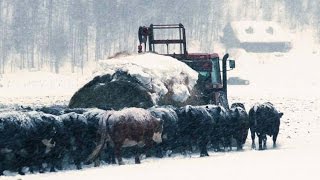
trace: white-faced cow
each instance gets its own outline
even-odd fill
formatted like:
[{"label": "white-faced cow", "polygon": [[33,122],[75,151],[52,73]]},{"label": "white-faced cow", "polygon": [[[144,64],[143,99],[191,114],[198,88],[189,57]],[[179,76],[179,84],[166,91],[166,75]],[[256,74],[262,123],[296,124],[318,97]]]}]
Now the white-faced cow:
[{"label": "white-faced cow", "polygon": [[[101,152],[106,143],[110,145],[113,149],[114,153],[119,165],[124,164],[122,158],[121,149],[125,147],[137,146],[140,147],[151,148],[154,142],[161,143],[162,139],[163,121],[156,118],[152,116],[150,112],[144,109],[140,108],[126,108],[119,111],[107,111],[104,116],[100,121],[99,133],[101,134],[101,139],[99,145],[91,155],[88,159],[95,159]],[[137,149],[135,156],[135,163],[140,163],[140,155]]]}]

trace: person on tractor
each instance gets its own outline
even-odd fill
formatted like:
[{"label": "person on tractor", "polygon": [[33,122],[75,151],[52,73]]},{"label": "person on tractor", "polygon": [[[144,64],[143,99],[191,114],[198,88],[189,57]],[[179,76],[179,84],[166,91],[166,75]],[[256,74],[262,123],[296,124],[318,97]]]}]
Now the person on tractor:
[{"label": "person on tractor", "polygon": [[148,28],[144,26],[140,26],[138,32],[139,44],[138,49],[138,53],[141,53],[142,51],[142,42],[144,45],[144,53],[146,50],[146,44],[148,35],[149,31],[148,33]]}]

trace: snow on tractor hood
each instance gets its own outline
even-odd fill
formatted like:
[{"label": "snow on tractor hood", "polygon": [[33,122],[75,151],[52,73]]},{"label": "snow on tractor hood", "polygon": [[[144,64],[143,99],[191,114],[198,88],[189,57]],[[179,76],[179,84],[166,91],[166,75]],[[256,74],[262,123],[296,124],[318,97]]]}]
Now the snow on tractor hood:
[{"label": "snow on tractor hood", "polygon": [[172,94],[171,97],[173,101],[180,102],[184,102],[189,98],[191,90],[192,90],[196,83],[198,78],[198,73],[192,69],[184,63],[178,60],[168,56],[159,55],[151,53],[147,53],[143,54],[133,55],[128,56],[115,58],[104,60],[99,61],[97,70],[94,75],[104,75],[108,74],[113,75],[115,72],[120,71],[126,72],[133,77],[135,77],[151,94],[154,104],[157,104],[158,100],[163,96],[168,94]]}]

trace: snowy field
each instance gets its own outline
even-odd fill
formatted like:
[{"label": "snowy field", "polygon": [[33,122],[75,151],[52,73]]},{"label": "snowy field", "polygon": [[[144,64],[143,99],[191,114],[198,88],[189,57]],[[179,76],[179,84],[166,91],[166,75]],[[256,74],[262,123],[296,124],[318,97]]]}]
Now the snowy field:
[{"label": "snowy field", "polygon": [[[277,149],[272,149],[272,141],[268,136],[268,150],[262,151],[251,150],[251,141],[249,135],[243,151],[222,152],[218,153],[210,152],[210,157],[199,158],[197,153],[188,158],[181,155],[159,159],[155,158],[142,159],[142,164],[136,166],[133,159],[127,159],[124,166],[112,165],[104,165],[98,168],[88,167],[80,171],[73,168],[56,173],[36,174],[9,176],[0,177],[0,179],[20,179],[24,180],[43,179],[111,179],[181,179],[185,180],[204,179],[304,179],[320,179],[320,155],[320,92],[320,74],[318,69],[320,64],[320,57],[319,52],[315,52],[311,49],[298,49],[285,54],[276,53],[272,54],[251,54],[240,51],[236,58],[236,69],[229,72],[229,76],[238,76],[251,81],[249,86],[228,86],[229,102],[244,102],[247,110],[255,103],[269,101],[273,103],[278,110],[284,113],[281,122]],[[53,104],[59,104],[66,105],[74,92],[93,76],[89,73],[85,75],[55,75],[48,73],[36,73],[31,76],[25,74],[17,80],[11,75],[4,75],[0,81],[0,107],[14,104],[39,106]]]}]

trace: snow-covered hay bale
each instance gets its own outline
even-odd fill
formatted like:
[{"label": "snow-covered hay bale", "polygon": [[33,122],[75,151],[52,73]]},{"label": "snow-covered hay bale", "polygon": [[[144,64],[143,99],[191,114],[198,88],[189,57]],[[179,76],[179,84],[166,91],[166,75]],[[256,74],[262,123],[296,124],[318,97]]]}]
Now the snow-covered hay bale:
[{"label": "snow-covered hay bale", "polygon": [[103,109],[120,109],[126,107],[138,107],[147,108],[156,105],[168,104],[177,105],[183,105],[187,103],[192,94],[198,78],[198,73],[185,64],[171,57],[148,53],[146,54],[129,56],[109,59],[99,62],[99,67],[96,73],[97,76],[78,91],[74,95],[71,99],[69,105],[70,108],[82,108],[95,107]]}]

